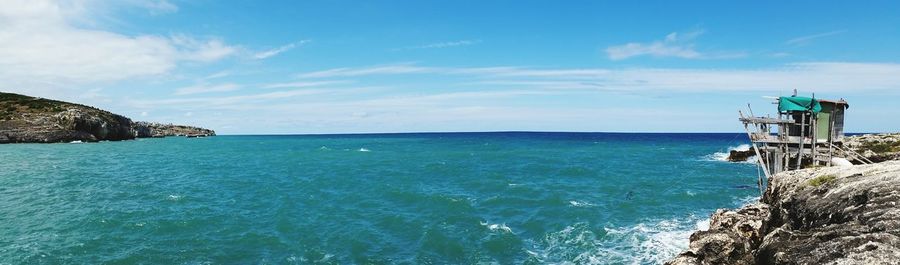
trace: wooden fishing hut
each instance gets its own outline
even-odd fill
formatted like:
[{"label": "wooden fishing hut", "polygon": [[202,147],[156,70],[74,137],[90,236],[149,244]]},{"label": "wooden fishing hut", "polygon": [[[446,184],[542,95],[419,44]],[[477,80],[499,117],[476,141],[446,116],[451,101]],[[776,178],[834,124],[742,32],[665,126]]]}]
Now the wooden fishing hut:
[{"label": "wooden fishing hut", "polygon": [[843,147],[845,111],[849,108],[849,104],[844,100],[826,100],[807,97],[797,96],[795,91],[793,96],[777,97],[773,103],[777,105],[778,114],[774,117],[767,116],[763,117],[754,116],[751,108],[748,116],[739,110],[740,118],[751,141],[753,150],[756,154],[758,164],[767,177],[785,171],[799,169],[814,166],[827,166],[844,161],[856,160],[860,163],[872,163],[863,157]]}]

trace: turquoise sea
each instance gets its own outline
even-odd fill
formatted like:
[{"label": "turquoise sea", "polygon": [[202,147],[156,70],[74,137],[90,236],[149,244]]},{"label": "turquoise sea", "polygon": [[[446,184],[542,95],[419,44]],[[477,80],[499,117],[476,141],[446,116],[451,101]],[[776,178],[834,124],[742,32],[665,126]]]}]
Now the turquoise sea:
[{"label": "turquoise sea", "polygon": [[658,264],[687,247],[689,233],[706,225],[708,216],[717,208],[736,207],[757,197],[755,165],[719,161],[723,152],[747,141],[741,134],[509,133],[436,133],[414,134],[275,136],[222,136],[203,138],[171,138],[76,144],[0,144],[0,264]]}]

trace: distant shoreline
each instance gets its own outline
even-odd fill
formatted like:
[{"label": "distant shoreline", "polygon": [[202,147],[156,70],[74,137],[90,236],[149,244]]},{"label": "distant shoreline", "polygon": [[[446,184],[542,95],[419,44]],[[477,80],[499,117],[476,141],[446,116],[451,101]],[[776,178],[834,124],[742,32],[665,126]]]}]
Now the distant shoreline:
[{"label": "distant shoreline", "polygon": [[0,144],[21,143],[57,143],[111,141],[132,140],[138,138],[177,136],[197,137],[216,136],[215,131],[199,127],[146,122],[136,122],[127,117],[97,108],[79,104],[17,94],[0,92]]}]

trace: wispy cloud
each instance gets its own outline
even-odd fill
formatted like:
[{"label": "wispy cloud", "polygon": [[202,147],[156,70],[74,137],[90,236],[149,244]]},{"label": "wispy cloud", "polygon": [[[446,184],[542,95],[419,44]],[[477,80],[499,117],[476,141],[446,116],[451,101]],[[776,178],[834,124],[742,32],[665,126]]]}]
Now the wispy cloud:
[{"label": "wispy cloud", "polygon": [[230,83],[225,83],[223,84],[217,84],[213,85],[209,84],[200,84],[192,86],[184,87],[176,89],[174,95],[187,95],[204,93],[221,92],[233,91],[241,88],[241,86],[236,84]]},{"label": "wispy cloud", "polygon": [[206,107],[224,106],[255,103],[264,106],[270,103],[265,101],[272,100],[284,100],[292,97],[317,94],[329,92],[326,90],[297,89],[299,90],[291,90],[232,96],[208,97],[198,97],[178,98],[158,100],[137,100],[131,101],[128,103],[138,107],[181,106]]},{"label": "wispy cloud", "polygon": [[716,52],[701,52],[696,50],[694,42],[696,38],[705,32],[698,30],[685,33],[674,32],[669,34],[662,40],[645,43],[632,42],[623,45],[611,46],[605,50],[610,60],[622,60],[634,57],[642,56],[665,57],[671,57],[687,59],[714,59],[737,58],[746,56],[746,54],[741,52],[732,52],[728,53]]},{"label": "wispy cloud", "polygon": [[448,48],[453,47],[466,46],[478,44],[482,42],[481,40],[460,40],[454,41],[431,43],[429,44],[420,45],[394,49],[395,50],[401,50],[422,49],[427,49]]},{"label": "wispy cloud", "polygon": [[[900,64],[890,63],[809,62],[781,64],[776,66],[741,69],[675,68],[544,68],[513,66],[483,67],[450,67],[418,65],[412,63],[329,69],[300,74],[311,79],[295,79],[279,83],[260,84],[247,87],[278,90],[241,89],[238,93],[210,94],[172,98],[125,101],[128,107],[154,112],[153,118],[165,119],[167,114],[177,121],[183,112],[194,112],[193,118],[206,121],[219,128],[241,128],[239,132],[252,133],[255,128],[266,128],[265,132],[341,132],[484,129],[589,130],[695,130],[699,128],[715,128],[710,130],[732,130],[733,113],[704,111],[699,105],[683,103],[695,95],[732,99],[735,94],[777,95],[795,89],[819,95],[845,95],[851,88],[855,95],[870,93],[895,94],[900,88]],[[625,102],[636,99],[652,101],[642,109],[633,111]],[[711,103],[716,108],[728,108],[741,104],[723,101]],[[226,113],[220,116],[210,116],[216,112]],[[409,80],[430,80],[421,83]],[[351,82],[342,77],[353,77]],[[638,123],[633,120],[652,121]]]},{"label": "wispy cloud", "polygon": [[[843,91],[852,87],[855,91],[868,90],[900,89],[900,64],[879,63],[815,62],[813,63],[791,63],[775,67],[752,69],[703,69],[635,68],[625,69],[603,68],[571,69],[550,69],[515,67],[481,67],[469,68],[429,67],[410,64],[353,68],[340,68],[300,74],[299,77],[316,78],[409,74],[428,75],[455,75],[474,79],[474,83],[542,89],[598,89],[624,91],[647,91],[654,90],[677,91],[763,91],[768,92],[796,88],[804,90],[827,92]],[[471,79],[465,83],[473,83]]]},{"label": "wispy cloud", "polygon": [[172,13],[178,11],[179,7],[166,0],[124,0],[121,2],[129,3],[136,6],[149,10],[153,14],[157,14]]},{"label": "wispy cloud", "polygon": [[272,49],[259,52],[255,53],[252,57],[259,60],[262,59],[266,59],[282,53],[290,50],[296,47],[310,42],[309,40],[303,40],[298,42],[285,45]]},{"label": "wispy cloud", "polygon": [[361,68],[338,68],[299,74],[298,77],[303,78],[316,78],[339,77],[347,77],[368,75],[389,74],[404,74],[423,73],[435,71],[435,68],[416,66],[412,64],[398,64],[394,65],[386,65]]},{"label": "wispy cloud", "polygon": [[318,87],[337,84],[341,84],[350,83],[350,81],[336,80],[338,81],[326,81],[296,82],[276,83],[263,85],[262,84],[261,88],[299,88],[314,87]]},{"label": "wispy cloud", "polygon": [[791,39],[785,42],[786,44],[791,45],[805,45],[816,39],[842,34],[847,32],[847,30],[836,30],[833,31],[803,36]]}]

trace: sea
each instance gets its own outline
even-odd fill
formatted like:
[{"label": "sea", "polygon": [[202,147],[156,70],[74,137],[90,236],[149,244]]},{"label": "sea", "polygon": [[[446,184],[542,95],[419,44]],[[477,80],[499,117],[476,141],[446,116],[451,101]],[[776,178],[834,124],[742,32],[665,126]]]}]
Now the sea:
[{"label": "sea", "polygon": [[394,134],[217,136],[202,138],[167,137],[114,142],[0,145],[0,264],[661,264],[687,248],[691,232],[708,228],[708,218],[717,208],[733,208],[758,199],[757,168],[753,163],[734,163],[723,161],[730,149],[748,148],[746,134],[592,133],[499,132],[491,133],[416,133]]}]

